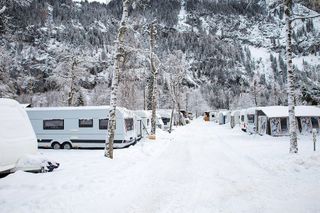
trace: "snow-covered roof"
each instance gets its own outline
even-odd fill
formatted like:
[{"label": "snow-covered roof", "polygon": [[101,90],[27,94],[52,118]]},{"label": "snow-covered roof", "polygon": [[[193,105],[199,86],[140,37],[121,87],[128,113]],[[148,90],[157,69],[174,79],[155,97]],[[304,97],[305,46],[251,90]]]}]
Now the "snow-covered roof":
[{"label": "snow-covered roof", "polygon": [[235,110],[231,112],[231,116],[238,115],[240,115],[240,110]]},{"label": "snow-covered roof", "polygon": [[[20,104],[16,101],[11,99],[1,98],[0,99],[0,134],[2,142],[12,140],[21,140],[25,139],[28,140],[30,139],[36,141],[36,138],[29,119],[26,113]],[[17,130],[18,127],[18,132]]]},{"label": "snow-covered roof", "polygon": [[[30,111],[57,111],[70,110],[74,111],[79,110],[91,110],[100,109],[104,109],[108,111],[111,110],[111,106],[104,105],[102,106],[87,106],[69,107],[40,107],[28,108],[25,110]],[[116,109],[123,114],[124,117],[133,117],[134,115],[134,113],[132,111],[122,107],[117,107]]]},{"label": "snow-covered roof", "polygon": [[170,109],[157,109],[157,113],[162,117],[170,118],[171,116],[171,114],[172,110]]},{"label": "snow-covered roof", "polygon": [[221,112],[221,114],[226,115],[230,113],[230,111],[219,111],[219,115]]},{"label": "snow-covered roof", "polygon": [[255,114],[255,112],[258,108],[259,109],[263,107],[253,107],[246,109],[246,114]]},{"label": "snow-covered roof", "polygon": [[[288,112],[288,106],[271,106],[267,107],[259,107],[255,109],[261,110],[269,117],[288,117],[289,113]],[[303,117],[320,116],[320,108],[313,106],[296,106],[295,109],[295,116],[298,117]]]},{"label": "snow-covered roof", "polygon": [[151,117],[151,112],[146,110],[138,110],[134,111],[135,114],[142,118],[146,118]]}]

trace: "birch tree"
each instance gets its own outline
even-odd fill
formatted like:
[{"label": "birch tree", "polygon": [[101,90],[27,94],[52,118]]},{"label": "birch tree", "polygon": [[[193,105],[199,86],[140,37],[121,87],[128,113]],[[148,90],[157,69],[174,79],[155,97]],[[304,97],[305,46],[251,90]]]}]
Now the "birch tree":
[{"label": "birch tree", "polygon": [[117,98],[117,94],[119,82],[120,73],[122,72],[123,65],[125,58],[125,46],[124,48],[125,35],[127,31],[127,25],[129,13],[129,8],[131,1],[129,0],[123,0],[123,5],[122,16],[119,27],[116,41],[115,42],[115,48],[114,65],[112,81],[111,89],[110,104],[111,108],[110,112],[108,134],[106,139],[104,156],[113,159],[113,143],[115,134],[116,124],[116,118]]},{"label": "birch tree", "polygon": [[157,33],[156,27],[155,25],[155,21],[151,23],[149,27],[149,31],[150,53],[149,58],[150,62],[150,66],[152,78],[152,99],[151,103],[152,107],[151,128],[151,136],[152,134],[154,138],[155,137],[156,131],[156,112],[157,102],[156,98],[157,88],[157,72],[158,74],[157,68],[155,64],[154,53],[155,40]]},{"label": "birch tree", "polygon": [[295,118],[294,93],[295,89],[293,68],[292,57],[292,22],[291,18],[292,14],[292,8],[293,4],[292,0],[284,0],[283,4],[284,4],[285,19],[286,25],[286,56],[287,66],[288,88],[288,100],[289,116],[289,120],[290,148],[290,153],[297,153],[298,151],[297,137],[296,122]]},{"label": "birch tree", "polygon": [[293,30],[292,26],[292,22],[299,19],[308,19],[318,17],[320,16],[319,14],[317,15],[306,17],[298,15],[295,15],[299,17],[293,17],[293,11],[292,13],[293,4],[293,0],[283,0],[284,9],[286,26],[286,55],[287,67],[288,89],[288,97],[289,119],[289,125],[290,131],[289,129],[290,139],[290,148],[289,152],[292,153],[298,153],[297,132],[297,128],[295,116],[295,79],[292,58],[293,60],[292,53],[292,34]]}]

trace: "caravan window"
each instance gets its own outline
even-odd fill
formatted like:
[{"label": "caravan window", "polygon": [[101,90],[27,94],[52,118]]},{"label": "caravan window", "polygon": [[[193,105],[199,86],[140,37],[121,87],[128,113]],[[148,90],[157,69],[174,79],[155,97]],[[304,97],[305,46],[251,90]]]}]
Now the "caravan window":
[{"label": "caravan window", "polygon": [[170,122],[170,118],[168,118],[162,117],[162,122],[163,120],[164,125],[168,125],[166,124]]},{"label": "caravan window", "polygon": [[125,122],[126,130],[129,131],[133,130],[133,118],[128,118],[124,120],[126,121]]},{"label": "caravan window", "polygon": [[79,119],[79,128],[88,128],[93,127],[93,119]]},{"label": "caravan window", "polygon": [[254,123],[254,115],[253,114],[249,114],[247,115],[248,121],[248,123]]},{"label": "caravan window", "polygon": [[319,126],[318,117],[311,117],[312,127],[315,128],[319,128]]},{"label": "caravan window", "polygon": [[108,127],[109,119],[99,119],[99,129],[108,129]]},{"label": "caravan window", "polygon": [[62,119],[53,119],[49,120],[43,120],[43,129],[48,130],[63,130],[64,128],[64,120]]}]

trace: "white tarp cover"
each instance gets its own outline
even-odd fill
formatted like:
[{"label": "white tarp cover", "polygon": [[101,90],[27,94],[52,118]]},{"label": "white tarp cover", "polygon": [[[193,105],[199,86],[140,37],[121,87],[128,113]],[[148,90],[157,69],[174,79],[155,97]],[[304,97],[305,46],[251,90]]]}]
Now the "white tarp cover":
[{"label": "white tarp cover", "polygon": [[1,138],[0,143],[0,171],[4,171],[13,168],[18,160],[22,157],[28,154],[35,154],[37,151],[37,140],[29,119],[25,111],[19,103],[13,100],[9,99],[0,98],[0,134]]},{"label": "white tarp cover", "polygon": [[[262,110],[266,115],[266,116],[270,118],[275,117],[288,117],[288,107],[286,106],[271,106],[267,107],[259,107],[255,108],[258,110]],[[320,116],[320,108],[313,106],[296,106],[295,109],[295,116],[298,117],[311,117],[316,116],[316,117]]]}]

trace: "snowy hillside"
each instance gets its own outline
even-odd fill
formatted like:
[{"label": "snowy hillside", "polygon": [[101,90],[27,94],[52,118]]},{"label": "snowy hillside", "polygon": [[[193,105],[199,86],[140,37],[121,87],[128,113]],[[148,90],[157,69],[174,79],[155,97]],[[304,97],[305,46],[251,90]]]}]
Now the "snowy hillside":
[{"label": "snowy hillside", "polygon": [[308,212],[320,212],[320,203],[316,200],[320,195],[320,158],[319,151],[313,153],[312,140],[310,136],[300,136],[299,149],[299,155],[288,155],[289,141],[287,137],[251,136],[241,131],[237,128],[232,130],[228,125],[220,126],[212,122],[208,122],[198,119],[188,126],[180,127],[171,134],[163,132],[158,132],[156,141],[145,140],[128,149],[115,150],[115,160],[109,160],[103,157],[103,150],[40,150],[43,154],[62,163],[60,168],[51,173],[35,174],[19,172],[0,179],[0,212],[20,213],[25,212],[41,213],[54,212],[80,213],[85,212],[160,212],[209,212],[289,212],[293,213]]},{"label": "snowy hillside", "polygon": [[[235,108],[254,105],[253,99],[258,100],[258,105],[286,104],[286,72],[283,9],[272,0],[239,1],[184,0],[148,1],[141,1],[132,8],[129,15],[130,28],[127,40],[130,50],[128,57],[126,74],[121,78],[120,93],[122,98],[118,104],[133,109],[141,109],[144,103],[143,96],[150,75],[147,49],[149,48],[147,26],[154,19],[158,19],[156,46],[155,51],[163,66],[159,71],[159,108],[167,108],[172,105],[168,87],[167,75],[175,60],[185,71],[182,105],[186,105],[187,96],[198,96],[211,108]],[[101,0],[102,4],[97,1],[46,0],[38,1],[34,0],[22,6],[6,0],[5,23],[0,23],[1,36],[0,41],[0,97],[13,97],[21,102],[27,102],[37,106],[66,105],[66,98],[70,89],[70,74],[73,63],[77,62],[74,68],[78,74],[75,80],[78,92],[78,104],[94,105],[101,104],[108,104],[114,51],[113,47],[121,13],[121,0]],[[298,20],[293,23],[294,29],[293,39],[294,63],[297,79],[297,100],[300,103],[319,104],[320,85],[319,81],[320,53],[319,39],[320,35],[320,17],[307,20]],[[309,0],[294,5],[294,12],[304,16],[318,14],[319,5]],[[189,101],[187,108],[194,108],[193,100]]]}]

